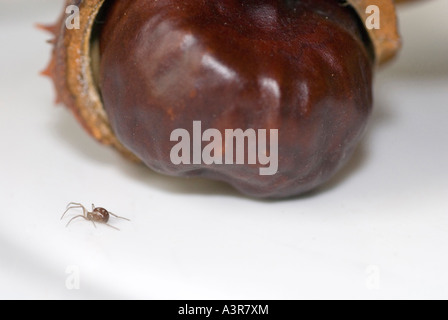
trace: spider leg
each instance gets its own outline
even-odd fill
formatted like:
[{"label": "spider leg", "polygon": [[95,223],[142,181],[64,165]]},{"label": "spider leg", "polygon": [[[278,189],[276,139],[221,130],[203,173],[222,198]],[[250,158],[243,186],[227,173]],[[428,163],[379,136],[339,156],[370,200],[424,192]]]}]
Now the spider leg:
[{"label": "spider leg", "polygon": [[109,224],[105,223],[105,225],[118,231],[119,231],[121,230]]},{"label": "spider leg", "polygon": [[78,215],[74,217],[67,223],[66,227],[68,227],[72,221],[78,218],[82,218],[86,220],[88,220],[85,216],[81,215]]},{"label": "spider leg", "polygon": [[109,212],[109,214],[117,218],[129,221],[132,221],[130,219],[116,215],[116,214]]},{"label": "spider leg", "polygon": [[73,209],[77,209],[79,208],[83,209],[84,216],[87,216],[87,211],[84,206],[83,206],[79,204],[72,203],[70,204],[69,205],[66,210],[63,214],[61,218],[61,220],[63,219],[67,212]]},{"label": "spider leg", "polygon": [[79,207],[83,206],[81,203],[71,202],[67,205],[67,208],[71,206],[79,206]]}]

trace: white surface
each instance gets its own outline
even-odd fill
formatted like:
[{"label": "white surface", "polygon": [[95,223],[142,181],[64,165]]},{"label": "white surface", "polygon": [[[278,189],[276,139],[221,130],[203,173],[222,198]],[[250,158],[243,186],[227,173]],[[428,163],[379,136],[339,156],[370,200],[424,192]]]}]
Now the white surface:
[{"label": "white surface", "polygon": [[[33,23],[54,21],[61,8],[61,1],[0,0],[0,224],[0,298],[160,298],[201,299],[394,298],[448,298],[448,46],[447,1],[440,0],[402,9],[401,22],[405,46],[400,60],[377,76],[375,109],[366,137],[350,165],[322,190],[306,198],[276,202],[257,201],[242,197],[225,185],[212,182],[164,177],[125,161],[112,150],[101,146],[88,137],[64,108],[54,106],[51,82],[36,75],[48,61],[50,47],[44,41],[50,37],[33,29]],[[59,218],[69,201],[99,204],[133,221],[115,221],[121,233],[103,226],[95,230],[91,224],[80,221],[66,228]],[[66,285],[71,265],[79,269],[80,290],[68,290]]]}]

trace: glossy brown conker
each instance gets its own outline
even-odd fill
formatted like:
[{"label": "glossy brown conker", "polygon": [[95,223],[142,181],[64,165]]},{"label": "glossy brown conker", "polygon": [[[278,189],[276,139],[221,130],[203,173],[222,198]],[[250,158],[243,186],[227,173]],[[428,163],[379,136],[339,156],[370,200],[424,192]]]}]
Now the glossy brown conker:
[{"label": "glossy brown conker", "polygon": [[[243,0],[213,1],[191,0],[186,1],[156,0],[113,1],[104,8],[101,20],[105,22],[100,31],[100,61],[99,86],[104,106],[112,128],[121,143],[153,170],[166,174],[180,176],[197,176],[224,181],[250,196],[268,198],[282,198],[302,194],[326,182],[349,158],[363,134],[372,106],[372,71],[374,60],[371,44],[356,13],[352,9],[333,0]],[[170,153],[175,143],[170,140],[171,133],[180,127],[191,131],[193,121],[201,121],[203,129],[216,128],[224,134],[225,129],[278,129],[278,172],[270,177],[258,174],[260,165],[172,164]]]}]

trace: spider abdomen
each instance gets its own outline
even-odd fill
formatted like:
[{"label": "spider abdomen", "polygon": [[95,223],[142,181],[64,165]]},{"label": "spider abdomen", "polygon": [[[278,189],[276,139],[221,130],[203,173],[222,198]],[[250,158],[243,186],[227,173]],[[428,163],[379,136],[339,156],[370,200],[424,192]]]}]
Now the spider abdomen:
[{"label": "spider abdomen", "polygon": [[106,223],[109,221],[109,217],[110,217],[109,213],[106,209],[102,208],[95,208],[92,213],[91,211],[88,215],[89,220],[96,222]]}]

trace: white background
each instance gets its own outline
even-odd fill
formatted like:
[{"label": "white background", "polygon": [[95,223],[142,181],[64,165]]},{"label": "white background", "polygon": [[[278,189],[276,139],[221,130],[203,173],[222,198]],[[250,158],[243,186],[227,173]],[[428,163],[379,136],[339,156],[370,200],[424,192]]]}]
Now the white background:
[{"label": "white background", "polygon": [[[54,22],[61,11],[62,2],[54,0],[0,0],[0,298],[65,299],[91,298],[114,299],[263,299],[336,298],[349,299],[448,298],[448,2],[444,0],[424,1],[419,5],[405,6],[400,10],[404,49],[399,60],[377,74],[375,88],[375,109],[365,139],[351,162],[332,182],[309,196],[293,200],[269,202],[245,198],[223,184],[199,180],[187,180],[165,177],[126,161],[112,150],[98,144],[85,134],[65,108],[53,106],[54,93],[51,82],[37,75],[49,60],[50,46],[44,42],[50,36],[34,29],[34,22]],[[103,206],[116,213],[131,218],[133,222],[111,221],[121,232],[100,225],[97,229],[82,220],[66,228],[60,217],[69,201]],[[70,290],[72,279],[79,277],[79,290]]]}]

